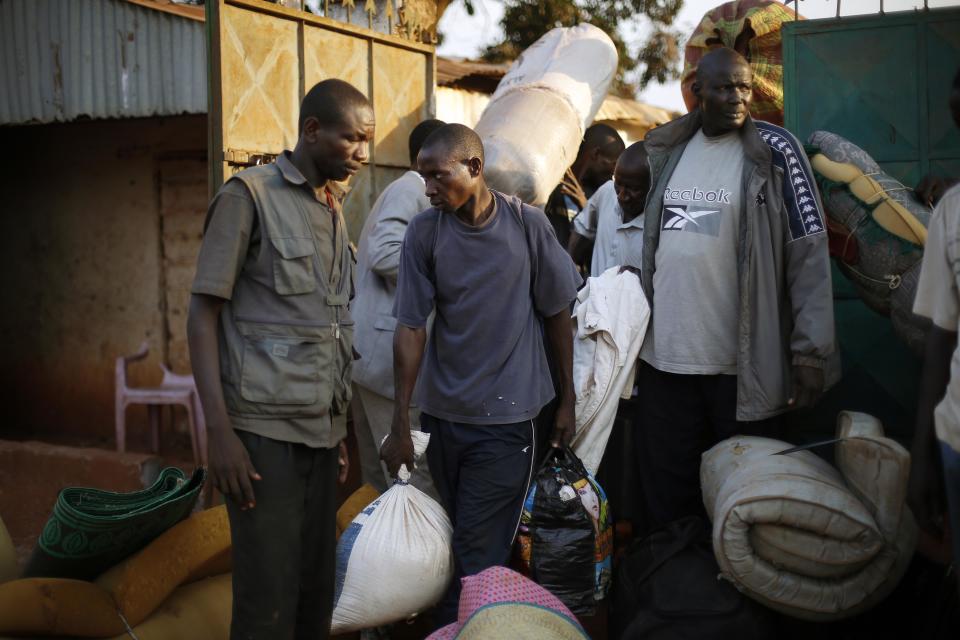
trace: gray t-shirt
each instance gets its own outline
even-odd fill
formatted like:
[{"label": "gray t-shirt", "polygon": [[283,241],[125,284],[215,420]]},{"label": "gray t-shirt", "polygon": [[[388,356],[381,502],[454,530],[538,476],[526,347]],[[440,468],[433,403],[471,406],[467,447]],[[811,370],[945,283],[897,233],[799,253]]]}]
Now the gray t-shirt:
[{"label": "gray t-shirt", "polygon": [[522,223],[514,208],[520,201],[494,192],[495,212],[482,227],[470,227],[453,216],[431,208],[411,219],[403,242],[394,313],[401,325],[415,328],[424,327],[432,310],[437,309],[419,377],[417,401],[423,412],[446,420],[474,424],[508,424],[532,419],[555,395],[544,351],[542,330],[537,316],[549,317],[567,309],[574,299],[581,280],[572,261],[556,239],[552,226],[542,211],[524,205]]},{"label": "gray t-shirt", "polygon": [[656,252],[652,320],[641,353],[642,359],[661,371],[680,374],[737,374],[739,303],[737,253],[741,207],[743,152],[738,130],[710,139],[700,130],[689,142],[665,189],[659,244]]}]

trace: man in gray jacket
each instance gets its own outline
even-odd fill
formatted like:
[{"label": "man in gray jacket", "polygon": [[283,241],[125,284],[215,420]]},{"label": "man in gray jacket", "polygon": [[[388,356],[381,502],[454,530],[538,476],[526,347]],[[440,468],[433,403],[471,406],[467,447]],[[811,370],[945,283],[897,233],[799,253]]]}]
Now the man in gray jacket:
[{"label": "man in gray jacket", "polygon": [[[423,141],[434,131],[446,123],[432,119],[419,123],[409,135],[411,169],[385,188],[369,213],[360,236],[358,258],[356,292],[353,308],[355,323],[355,347],[362,358],[355,363],[353,375],[354,391],[351,406],[363,480],[383,492],[390,486],[390,476],[380,462],[379,448],[382,440],[389,433],[394,410],[393,342],[396,319],[392,314],[399,267],[401,245],[410,219],[431,206],[425,194],[424,180],[416,171],[416,159]],[[420,463],[411,480],[414,486],[436,497],[425,460]],[[419,429],[419,411],[410,407],[410,428]]]},{"label": "man in gray jacket", "polygon": [[700,454],[720,440],[742,433],[777,437],[770,420],[789,409],[813,404],[837,374],[830,272],[825,221],[811,169],[801,144],[785,129],[749,117],[753,81],[748,63],[732,49],[715,49],[700,61],[694,86],[700,108],[649,133],[645,139],[653,186],[645,208],[642,282],[652,308],[652,319],[641,353],[638,381],[646,415],[638,442],[644,496],[651,527],[703,510],[699,482]]}]

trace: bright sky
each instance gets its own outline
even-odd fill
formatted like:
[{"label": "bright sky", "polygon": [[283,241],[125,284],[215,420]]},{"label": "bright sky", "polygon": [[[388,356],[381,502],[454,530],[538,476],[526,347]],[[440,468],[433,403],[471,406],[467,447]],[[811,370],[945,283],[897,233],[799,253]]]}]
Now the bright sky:
[{"label": "bright sky", "polygon": [[[441,19],[439,26],[445,37],[443,45],[438,48],[438,54],[449,57],[474,58],[479,56],[484,47],[499,40],[501,32],[499,22],[503,14],[503,2],[499,0],[474,0],[475,16],[468,16],[461,0],[454,0]],[[842,16],[878,13],[882,1],[886,12],[902,11],[923,7],[923,0],[840,0]],[[665,84],[651,84],[640,94],[639,99],[650,104],[685,112],[678,81]],[[686,0],[674,24],[685,34],[691,33],[706,12],[722,3],[722,0]],[[800,0],[799,13],[809,19],[832,17],[836,16],[837,0]],[[960,0],[929,0],[927,5],[931,8],[960,6]],[[642,36],[623,33],[629,44],[640,44]]]}]

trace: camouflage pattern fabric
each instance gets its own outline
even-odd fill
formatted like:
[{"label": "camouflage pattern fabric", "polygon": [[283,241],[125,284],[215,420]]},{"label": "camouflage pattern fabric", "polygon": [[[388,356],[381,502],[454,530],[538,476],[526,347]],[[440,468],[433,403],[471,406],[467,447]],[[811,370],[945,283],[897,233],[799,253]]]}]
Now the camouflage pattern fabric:
[{"label": "camouflage pattern fabric", "polygon": [[686,44],[681,89],[688,111],[697,107],[697,101],[692,88],[698,63],[711,48],[722,47],[736,49],[749,61],[753,74],[754,87],[751,114],[754,119],[766,121],[783,126],[783,77],[781,35],[780,30],[782,23],[804,18],[776,0],[736,0],[721,5],[706,13]]}]

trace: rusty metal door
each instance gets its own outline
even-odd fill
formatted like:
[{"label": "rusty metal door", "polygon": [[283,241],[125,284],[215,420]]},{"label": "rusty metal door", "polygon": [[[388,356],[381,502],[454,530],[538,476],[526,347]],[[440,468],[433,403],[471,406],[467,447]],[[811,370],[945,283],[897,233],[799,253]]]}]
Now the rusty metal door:
[{"label": "rusty metal door", "polygon": [[435,47],[259,0],[208,0],[206,4],[210,67],[209,118],[210,189],[213,194],[229,176],[250,165],[272,161],[283,149],[292,149],[296,143],[299,104],[306,91],[319,81],[337,77],[354,85],[373,102],[376,121],[376,132],[369,162],[350,182],[344,213],[351,238],[357,240],[364,218],[382,189],[409,167],[407,139],[415,124],[435,114]]}]

